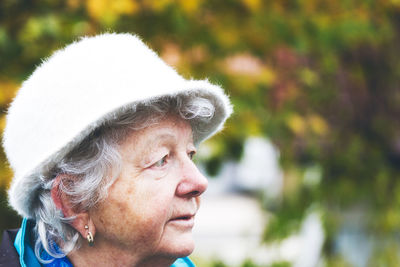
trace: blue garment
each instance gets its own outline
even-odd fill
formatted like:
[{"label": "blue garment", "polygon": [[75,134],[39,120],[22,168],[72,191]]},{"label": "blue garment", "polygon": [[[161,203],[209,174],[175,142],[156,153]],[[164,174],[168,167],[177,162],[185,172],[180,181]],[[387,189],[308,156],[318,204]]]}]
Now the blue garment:
[{"label": "blue garment", "polygon": [[35,255],[34,251],[30,245],[29,238],[30,231],[29,230],[30,227],[28,225],[29,223],[27,219],[23,219],[21,227],[17,234],[16,238],[14,242],[14,246],[20,256],[20,261],[21,267],[41,267],[41,266]]},{"label": "blue garment", "polygon": [[175,261],[171,266],[172,267],[195,267],[194,263],[187,257],[183,257],[185,258],[180,258]]},{"label": "blue garment", "polygon": [[[40,263],[36,257],[33,249],[30,243],[29,237],[32,231],[33,223],[25,218],[24,217],[21,227],[18,232],[16,238],[14,242],[14,246],[20,256],[20,261],[21,267],[73,267],[72,263],[68,259],[67,257],[59,258],[54,258],[50,255],[44,250],[42,251],[41,256],[42,259],[47,260],[53,259],[52,263],[46,264]],[[176,259],[176,261],[170,267],[195,267],[194,263],[187,257]],[[55,249],[58,253],[59,250],[56,244],[54,244]]]}]

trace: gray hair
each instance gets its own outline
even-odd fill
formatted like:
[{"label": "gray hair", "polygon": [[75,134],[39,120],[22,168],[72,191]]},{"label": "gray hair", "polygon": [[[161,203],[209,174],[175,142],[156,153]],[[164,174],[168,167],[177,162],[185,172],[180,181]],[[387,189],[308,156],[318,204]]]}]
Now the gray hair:
[{"label": "gray hair", "polygon": [[[66,218],[56,206],[51,197],[51,190],[56,177],[65,174],[60,180],[59,190],[68,197],[73,208],[80,211],[88,211],[98,203],[106,199],[108,190],[120,173],[121,163],[121,157],[118,151],[118,144],[131,132],[155,124],[170,114],[177,115],[186,120],[190,123],[193,131],[201,131],[201,125],[208,122],[214,115],[215,107],[208,99],[194,95],[181,95],[173,97],[165,97],[135,105],[118,116],[95,130],[53,167],[49,172],[40,174],[42,184],[37,196],[37,202],[33,207],[36,223],[35,230],[36,234],[35,253],[37,258],[44,263],[52,262],[41,258],[42,249],[55,258],[61,258],[80,246],[79,234],[70,224],[74,217]],[[60,250],[56,249],[56,243],[61,244]]]}]

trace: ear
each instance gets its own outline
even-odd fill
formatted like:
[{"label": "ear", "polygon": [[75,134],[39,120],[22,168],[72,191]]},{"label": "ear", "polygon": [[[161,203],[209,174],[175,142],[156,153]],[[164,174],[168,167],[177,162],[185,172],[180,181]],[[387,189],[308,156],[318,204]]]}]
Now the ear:
[{"label": "ear", "polygon": [[[68,195],[63,192],[60,187],[63,181],[70,181],[75,179],[69,175],[65,174],[60,174],[54,179],[51,191],[51,196],[53,201],[58,209],[62,211],[64,218],[75,217],[70,223],[73,228],[80,233],[85,240],[89,230],[94,237],[95,234],[95,226],[89,215],[89,211],[81,211],[77,210],[77,208],[73,206]],[[85,229],[85,226],[88,226],[88,229]]]}]

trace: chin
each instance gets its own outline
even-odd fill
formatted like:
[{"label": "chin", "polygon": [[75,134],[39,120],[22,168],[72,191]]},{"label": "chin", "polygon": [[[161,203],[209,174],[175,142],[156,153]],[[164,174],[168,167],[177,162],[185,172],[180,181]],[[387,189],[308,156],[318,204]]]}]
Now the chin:
[{"label": "chin", "polygon": [[195,247],[194,242],[190,242],[192,243],[186,245],[186,246],[183,247],[183,246],[179,248],[180,249],[176,252],[178,252],[178,256],[180,257],[184,257],[188,256],[193,252]]},{"label": "chin", "polygon": [[191,232],[189,236],[189,234],[181,236],[170,242],[164,246],[166,254],[168,254],[172,256],[180,258],[181,257],[185,257],[190,255],[194,250],[195,246],[193,238]]}]

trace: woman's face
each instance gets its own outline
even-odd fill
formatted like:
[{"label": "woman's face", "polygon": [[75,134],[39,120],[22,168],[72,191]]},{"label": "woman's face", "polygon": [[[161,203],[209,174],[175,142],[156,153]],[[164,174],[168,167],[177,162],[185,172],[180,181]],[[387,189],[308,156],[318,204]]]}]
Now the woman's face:
[{"label": "woman's face", "polygon": [[157,124],[131,133],[120,146],[120,153],[122,157],[122,170],[119,177],[109,190],[109,194],[106,200],[98,205],[89,213],[96,228],[95,242],[129,252],[144,257],[179,257],[186,256],[194,250],[194,244],[191,231],[194,223],[194,217],[199,207],[199,197],[206,190],[208,182],[191,160],[196,150],[193,144],[191,126],[181,118],[169,117]]}]

